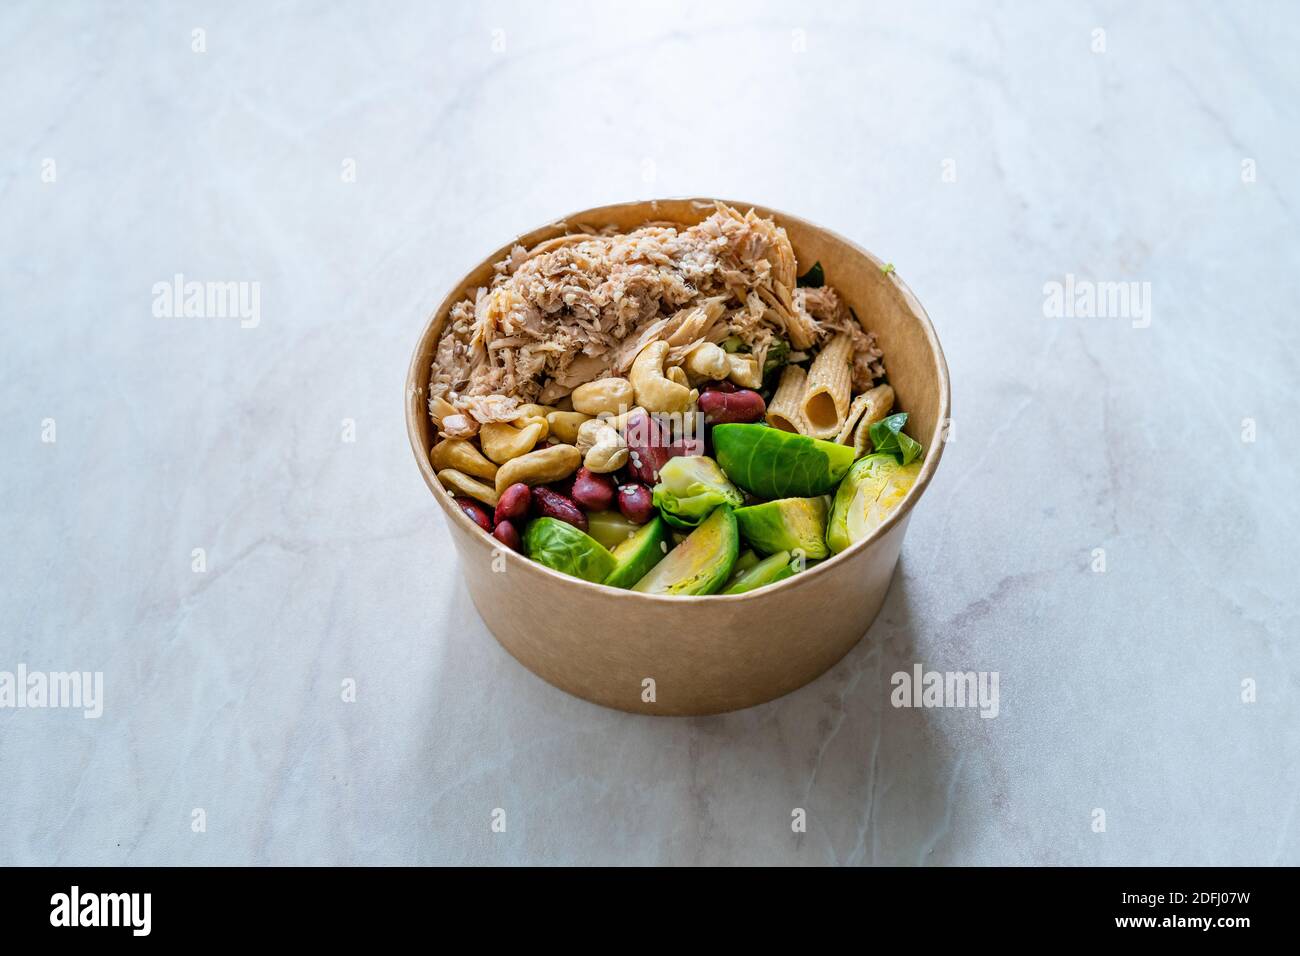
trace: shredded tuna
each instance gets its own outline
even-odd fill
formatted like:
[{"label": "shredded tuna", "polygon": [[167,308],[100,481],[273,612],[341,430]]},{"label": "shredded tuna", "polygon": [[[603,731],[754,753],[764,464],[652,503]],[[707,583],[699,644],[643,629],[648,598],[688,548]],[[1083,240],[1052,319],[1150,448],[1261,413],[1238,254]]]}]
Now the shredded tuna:
[{"label": "shredded tuna", "polygon": [[516,245],[500,264],[489,286],[453,306],[436,350],[430,385],[430,409],[448,434],[446,403],[465,415],[467,421],[454,423],[457,431],[516,418],[518,402],[554,403],[580,384],[611,374],[624,374],[642,347],[661,338],[671,344],[669,363],[679,362],[701,341],[719,342],[736,335],[761,361],[774,340],[781,337],[797,350],[809,350],[838,330],[854,334],[854,388],[866,388],[883,373],[873,335],[863,331],[832,289],[796,289],[796,259],[785,230],[751,211],[745,214],[719,203],[714,213],[695,226],[653,222],[627,234],[586,230],[548,240],[528,250]]},{"label": "shredded tuna", "polygon": [[459,413],[448,415],[441,420],[440,434],[446,438],[453,438],[468,439],[473,437],[479,432],[479,423],[467,415]]},{"label": "shredded tuna", "polygon": [[882,353],[876,344],[874,334],[864,331],[861,324],[831,286],[824,286],[819,288],[806,288],[798,290],[797,303],[799,310],[806,313],[819,326],[821,339],[836,332],[849,332],[853,343],[853,375],[852,384],[855,392],[862,392],[871,388],[874,383],[885,374],[881,359]]},{"label": "shredded tuna", "polygon": [[486,396],[466,396],[461,399],[460,407],[480,424],[512,421],[520,416],[518,398],[495,394]]}]

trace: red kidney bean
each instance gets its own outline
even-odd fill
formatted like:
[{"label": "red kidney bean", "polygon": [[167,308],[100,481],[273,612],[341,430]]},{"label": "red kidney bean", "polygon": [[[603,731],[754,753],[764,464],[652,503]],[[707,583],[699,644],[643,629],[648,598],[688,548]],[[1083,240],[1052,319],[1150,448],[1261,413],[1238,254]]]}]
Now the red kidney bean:
[{"label": "red kidney bean", "polygon": [[628,471],[636,480],[652,486],[659,479],[659,471],[669,459],[681,454],[681,450],[673,450],[657,421],[645,412],[630,415],[624,429],[624,440],[628,442]]},{"label": "red kidney bean", "polygon": [[494,521],[498,524],[503,521],[512,521],[522,518],[527,515],[531,502],[531,489],[526,483],[518,482],[507,487],[501,495],[495,508]]},{"label": "red kidney bean", "polygon": [[540,515],[554,518],[571,524],[585,532],[588,527],[586,516],[572,500],[544,486],[536,486],[532,492],[533,509]]},{"label": "red kidney bean", "polygon": [[685,456],[697,456],[705,454],[705,441],[701,435],[696,434],[689,437],[680,438],[669,446],[670,457]]},{"label": "red kidney bean", "polygon": [[512,550],[519,552],[522,546],[521,538],[512,521],[506,519],[498,522],[492,533],[493,537]]},{"label": "red kidney bean", "polygon": [[572,491],[576,475],[576,471],[575,473],[557,481],[548,483],[545,487],[552,491],[565,497],[572,497]]},{"label": "red kidney bean", "polygon": [[704,413],[707,424],[748,423],[759,421],[765,415],[766,405],[761,395],[756,391],[745,389],[738,389],[730,392],[718,390],[707,390],[701,392],[698,400],[700,409]]},{"label": "red kidney bean", "polygon": [[651,490],[643,484],[637,483],[628,483],[618,489],[617,500],[619,511],[628,520],[637,524],[645,524],[654,516],[655,510],[653,503]]},{"label": "red kidney bean", "polygon": [[454,499],[463,512],[467,516],[482,528],[485,532],[492,533],[492,523],[484,507],[476,501],[467,497],[458,496]]},{"label": "red kidney bean", "polygon": [[702,394],[705,391],[715,391],[728,393],[737,391],[740,387],[734,383],[727,380],[718,380],[708,382],[700,386]]},{"label": "red kidney bean", "polygon": [[615,485],[611,476],[592,472],[584,466],[578,469],[570,496],[586,511],[606,511],[614,501]]}]

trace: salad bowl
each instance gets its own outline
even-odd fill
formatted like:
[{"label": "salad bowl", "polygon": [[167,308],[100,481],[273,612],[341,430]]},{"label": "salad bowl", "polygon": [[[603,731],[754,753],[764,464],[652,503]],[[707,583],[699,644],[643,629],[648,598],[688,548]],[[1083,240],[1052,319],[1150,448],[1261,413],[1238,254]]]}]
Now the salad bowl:
[{"label": "salad bowl", "polygon": [[442,560],[458,561],[464,585],[489,630],[511,655],[536,675],[564,691],[609,708],[652,715],[705,715],[751,707],[789,693],[823,674],[863,638],[884,602],[902,547],[912,509],[918,505],[940,462],[951,408],[948,373],[941,346],[924,308],[890,266],[849,240],[795,216],[743,202],[725,202],[773,219],[785,229],[799,261],[819,262],[863,325],[873,331],[882,351],[889,382],[909,416],[908,432],[926,448],[919,474],[907,497],[869,536],[799,574],[769,586],[737,595],[673,596],[613,588],[566,575],[500,546],[466,515],[439,480],[428,454],[438,435],[428,412],[428,385],[436,347],[452,306],[492,280],[493,267],[517,245],[529,247],[584,227],[630,230],[649,222],[698,223],[716,207],[713,199],[669,199],[632,202],[579,211],[513,239],[485,257],[453,286],[429,318],[412,355],[405,388],[406,425],[416,463],[445,517],[456,552]]}]

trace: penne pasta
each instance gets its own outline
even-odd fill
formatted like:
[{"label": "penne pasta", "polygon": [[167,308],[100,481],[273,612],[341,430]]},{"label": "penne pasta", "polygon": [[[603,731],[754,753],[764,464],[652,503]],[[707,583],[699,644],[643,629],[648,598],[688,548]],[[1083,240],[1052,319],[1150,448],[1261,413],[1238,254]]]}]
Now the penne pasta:
[{"label": "penne pasta", "polygon": [[[848,445],[853,444],[857,450],[859,436],[866,440],[867,430],[871,424],[881,420],[892,410],[895,396],[892,387],[885,383],[859,395],[853,400],[847,417],[836,439],[837,443]],[[864,448],[857,451],[859,456],[866,452]]]},{"label": "penne pasta", "polygon": [[784,369],[777,388],[774,393],[766,414],[766,419],[769,424],[779,429],[802,434],[805,428],[802,412],[802,402],[806,385],[806,371],[797,365],[787,365]]},{"label": "penne pasta", "polygon": [[844,422],[834,440],[837,444],[851,444],[854,427],[866,408],[868,397],[864,392],[853,398]]},{"label": "penne pasta", "polygon": [[803,418],[808,426],[808,434],[818,438],[832,438],[839,433],[848,415],[851,391],[852,338],[846,333],[840,333],[830,340],[812,361],[807,377],[807,384],[801,407]]},{"label": "penne pasta", "polygon": [[859,419],[853,431],[852,442],[855,452],[855,459],[865,455],[873,448],[869,433],[870,426],[886,417],[893,408],[894,393],[891,387],[887,385],[881,385],[865,394],[870,395],[883,389],[889,390],[883,394],[878,407],[873,407]]}]

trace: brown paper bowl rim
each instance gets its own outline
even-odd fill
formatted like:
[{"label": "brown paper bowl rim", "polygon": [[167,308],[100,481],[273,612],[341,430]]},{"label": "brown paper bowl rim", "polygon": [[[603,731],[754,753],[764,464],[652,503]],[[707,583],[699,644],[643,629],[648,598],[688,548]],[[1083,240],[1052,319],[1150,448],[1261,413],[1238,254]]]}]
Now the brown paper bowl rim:
[{"label": "brown paper bowl rim", "polygon": [[492,540],[493,545],[528,573],[538,573],[552,578],[562,585],[596,589],[612,599],[677,606],[691,602],[741,602],[766,599],[779,591],[792,594],[826,571],[828,567],[870,547],[910,513],[932,479],[944,449],[943,431],[950,418],[950,384],[946,359],[929,315],[906,283],[878,257],[847,237],[797,216],[754,203],[698,197],[669,197],[661,199],[629,201],[590,208],[548,221],[517,236],[487,256],[476,260],[476,264],[460,278],[430,315],[413,351],[405,383],[405,413],[408,438],[420,472],[447,517],[477,535],[484,535],[482,528],[466,516],[436,477],[420,434],[421,416],[428,416],[425,393],[430,371],[420,362],[439,319],[465,294],[475,273],[486,263],[498,263],[522,238],[533,237],[532,244],[552,237],[539,234],[550,231],[562,236],[571,222],[593,225],[592,220],[629,207],[647,207],[647,222],[654,221],[653,211],[657,202],[687,202],[702,208],[712,208],[717,201],[738,209],[751,209],[778,222],[796,222],[845,244],[874,265],[893,286],[920,325],[932,354],[940,397],[934,431],[927,444],[920,476],[899,506],[871,534],[842,551],[781,582],[737,595],[672,596],[647,594],[591,582],[551,569]]}]

